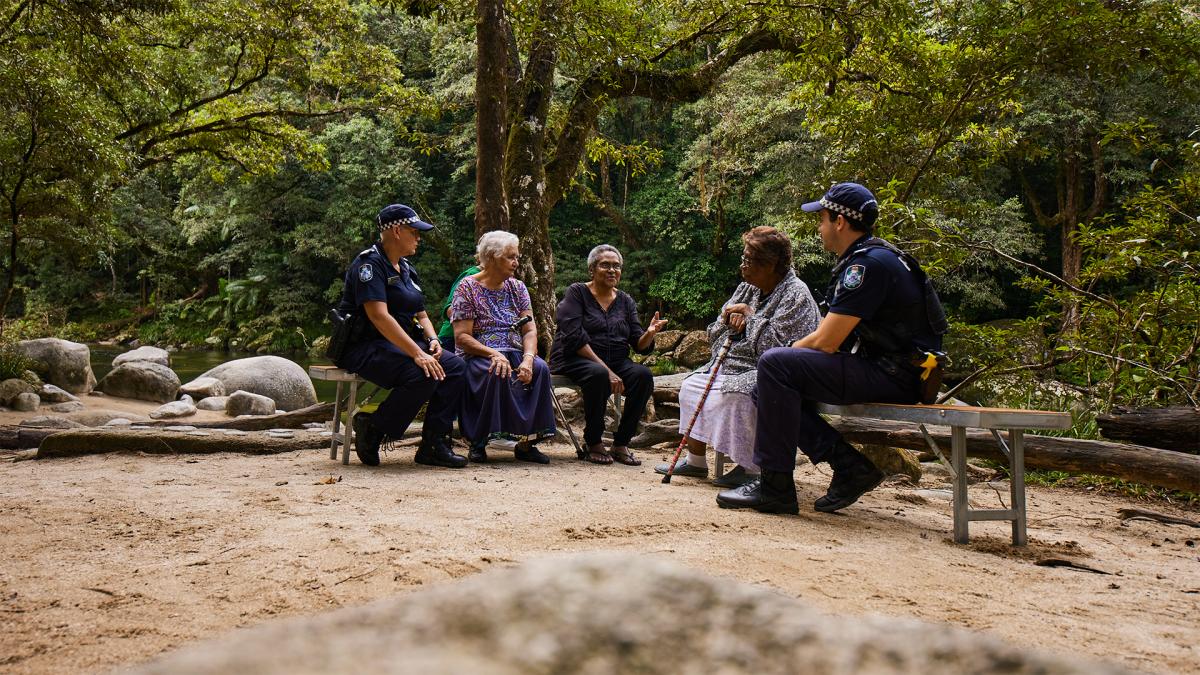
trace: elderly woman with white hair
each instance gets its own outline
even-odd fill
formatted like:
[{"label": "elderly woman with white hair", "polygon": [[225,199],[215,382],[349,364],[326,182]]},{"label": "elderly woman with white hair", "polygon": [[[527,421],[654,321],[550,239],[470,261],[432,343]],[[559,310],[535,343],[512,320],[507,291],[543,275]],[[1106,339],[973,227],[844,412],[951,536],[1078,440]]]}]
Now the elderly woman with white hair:
[{"label": "elderly woman with white hair", "polygon": [[545,361],[536,356],[537,335],[529,293],[525,285],[514,277],[520,258],[517,237],[509,232],[491,231],[479,238],[476,255],[481,271],[463,278],[454,294],[450,309],[457,351],[465,360],[467,385],[460,413],[460,429],[471,444],[469,459],[474,462],[487,462],[486,445],[492,435],[503,434],[519,437],[515,452],[517,460],[546,464],[550,459],[536,447],[536,443],[555,434],[550,373]]},{"label": "elderly woman with white hair", "polygon": [[[581,387],[584,402],[586,459],[597,464],[619,463],[634,466],[642,464],[628,448],[653,390],[653,378],[649,369],[630,360],[630,349],[645,355],[653,349],[655,336],[667,322],[656,312],[646,328],[641,325],[634,300],[618,288],[623,268],[623,256],[614,246],[602,244],[592,249],[587,259],[590,282],[571,284],[557,308],[557,330],[550,356],[552,372],[566,376]],[[606,402],[611,393],[624,394],[626,402],[609,451],[602,443]]]}]

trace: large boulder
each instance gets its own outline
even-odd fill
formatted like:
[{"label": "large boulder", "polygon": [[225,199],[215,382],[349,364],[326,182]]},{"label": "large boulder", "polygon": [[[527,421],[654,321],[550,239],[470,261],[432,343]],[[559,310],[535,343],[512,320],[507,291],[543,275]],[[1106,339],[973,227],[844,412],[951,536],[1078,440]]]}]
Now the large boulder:
[{"label": "large boulder", "polygon": [[33,370],[42,380],[58,386],[73,394],[88,393],[96,386],[96,379],[90,365],[90,350],[86,345],[55,338],[44,338],[17,342],[17,349],[34,363]]},{"label": "large boulder", "polygon": [[653,378],[653,397],[656,402],[678,403],[679,398],[679,391],[684,380],[693,373],[686,372],[669,375],[657,376]]},{"label": "large boulder", "polygon": [[651,675],[682,673],[862,675],[866,674],[1109,675],[1126,671],[1078,656],[1042,653],[1026,645],[1010,645],[987,635],[944,624],[928,624],[905,618],[827,615],[785,595],[768,589],[706,576],[676,562],[607,551],[533,561],[516,568],[498,569],[452,584],[437,586],[315,616],[268,623],[184,648],[130,671],[142,674],[258,673],[470,673],[489,675],[572,673],[637,673]]},{"label": "large boulder", "polygon": [[229,361],[204,373],[199,377],[211,377],[221,381],[228,392],[243,391],[262,395],[271,398],[280,409],[294,411],[317,403],[317,397],[313,385],[304,368],[289,360],[278,356],[258,356]]},{"label": "large boulder", "polygon": [[74,401],[79,401],[79,398],[52,384],[42,384],[36,392],[44,403],[60,403]]},{"label": "large boulder", "polygon": [[224,385],[220,380],[210,377],[199,377],[181,386],[179,391],[181,395],[187,395],[191,396],[196,400],[200,400],[211,397],[222,397],[228,395]]},{"label": "large boulder", "polygon": [[665,354],[674,351],[685,335],[685,331],[675,330],[666,330],[657,334],[654,341],[655,349],[658,353]]},{"label": "large boulder", "polygon": [[121,364],[112,370],[99,383],[98,388],[108,395],[159,402],[169,402],[174,400],[180,385],[180,379],[169,367],[149,361],[134,361]]},{"label": "large boulder", "polygon": [[170,360],[169,353],[165,350],[157,347],[147,346],[142,346],[119,355],[112,361],[112,366],[115,367],[125,363],[137,361],[146,361],[159,364],[168,367],[170,366]]},{"label": "large boulder", "polygon": [[268,397],[240,390],[229,395],[226,406],[226,414],[231,416],[248,415],[254,415],[258,416],[275,414],[276,402]]},{"label": "large boulder", "polygon": [[674,362],[686,368],[695,368],[708,362],[711,358],[711,351],[707,334],[703,331],[693,331],[686,334],[674,351]]},{"label": "large boulder", "polygon": [[31,412],[37,410],[41,402],[37,394],[30,392],[24,392],[17,395],[10,404],[13,410],[20,412]]},{"label": "large boulder", "polygon": [[35,388],[31,385],[22,379],[10,378],[0,382],[0,405],[11,405],[18,395],[25,393],[31,393],[35,392]]},{"label": "large boulder", "polygon": [[213,411],[226,411],[229,398],[228,396],[212,396],[201,399],[195,403],[198,410]]}]

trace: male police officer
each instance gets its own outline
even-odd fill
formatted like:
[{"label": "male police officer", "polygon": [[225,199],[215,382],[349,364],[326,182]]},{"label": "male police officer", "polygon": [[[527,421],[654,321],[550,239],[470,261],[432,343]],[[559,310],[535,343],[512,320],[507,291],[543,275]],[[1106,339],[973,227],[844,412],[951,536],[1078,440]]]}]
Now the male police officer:
[{"label": "male police officer", "polygon": [[828,461],[834,473],[827,493],[813,504],[816,511],[831,512],[844,508],[880,483],[885,475],[848,442],[816,412],[815,403],[844,404],[867,402],[916,403],[921,399],[919,354],[938,352],[946,325],[939,301],[915,260],[870,233],[879,209],[871,191],[853,182],[834,185],[820,200],[802,205],[806,212],[820,211],[819,233],[825,249],[839,255],[827,294],[828,312],[814,332],[786,347],[770,349],[758,359],[756,435],[753,460],[762,468],[759,480],[718,494],[717,501],[722,508],[748,508],[775,513],[799,512],[793,476],[797,446],[815,463]]},{"label": "male police officer", "polygon": [[468,459],[453,452],[448,435],[459,407],[465,384],[465,365],[461,358],[443,350],[426,312],[419,277],[406,258],[416,252],[423,232],[435,227],[421,220],[412,208],[397,203],[383,208],[376,218],[381,238],[371,247],[358,254],[346,273],[339,311],[357,315],[362,330],[336,364],[391,392],[374,413],[355,415],[356,453],[364,465],[379,465],[379,446],[386,438],[399,439],[424,404],[428,402],[421,441],[414,460],[419,463],[454,468],[465,467]]}]

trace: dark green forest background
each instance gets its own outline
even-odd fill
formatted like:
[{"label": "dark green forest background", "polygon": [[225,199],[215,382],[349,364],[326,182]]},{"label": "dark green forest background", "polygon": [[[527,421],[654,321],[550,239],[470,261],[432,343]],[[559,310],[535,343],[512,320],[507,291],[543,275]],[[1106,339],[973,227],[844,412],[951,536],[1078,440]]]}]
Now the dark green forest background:
[{"label": "dark green forest background", "polygon": [[[482,5],[322,0],[4,0],[0,24],[0,169],[4,230],[0,280],[0,341],[54,336],[279,352],[312,349],[349,259],[372,240],[373,215],[386,203],[407,202],[436,226],[415,258],[432,306],[471,259],[476,232],[476,30],[502,37],[507,94],[500,160],[514,229],[528,251],[527,282],[555,293],[585,276],[585,253],[597,243],[613,243],[626,254],[624,285],[646,313],[660,309],[676,328],[704,326],[738,280],[739,234],[761,223],[785,228],[796,241],[796,271],[816,290],[823,290],[830,262],[800,204],[839,179],[863,181],[881,197],[880,233],[919,255],[934,277],[952,315],[955,375],[1054,379],[1096,398],[1102,405],[1192,403],[1200,396],[1200,297],[1196,261],[1200,230],[1200,18],[1195,3],[1175,0],[773,2],[520,0],[503,4],[503,22],[476,17]],[[539,317],[553,310],[542,296]]]}]

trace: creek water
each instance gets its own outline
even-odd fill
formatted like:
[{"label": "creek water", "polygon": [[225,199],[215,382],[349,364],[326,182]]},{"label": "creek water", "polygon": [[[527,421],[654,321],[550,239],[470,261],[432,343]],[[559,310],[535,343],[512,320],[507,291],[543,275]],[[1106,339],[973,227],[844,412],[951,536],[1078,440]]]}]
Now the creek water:
[{"label": "creek water", "polygon": [[[208,350],[180,350],[171,353],[171,368],[179,376],[181,383],[186,383],[212,368],[228,361],[259,355],[260,354],[227,352]],[[103,378],[112,368],[112,361],[120,354],[131,350],[131,348],[111,345],[88,344],[91,354],[91,365],[97,380]],[[319,401],[333,402],[337,383],[323,381],[313,381]],[[306,370],[313,363],[328,363],[324,360],[315,360],[301,354],[281,354],[280,356],[296,363]]]}]

